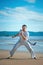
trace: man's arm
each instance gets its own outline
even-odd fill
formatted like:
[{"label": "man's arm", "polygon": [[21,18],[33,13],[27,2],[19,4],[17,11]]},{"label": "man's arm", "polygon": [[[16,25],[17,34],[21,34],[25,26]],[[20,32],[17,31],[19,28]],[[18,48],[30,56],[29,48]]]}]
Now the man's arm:
[{"label": "man's arm", "polygon": [[11,37],[13,38],[19,36],[19,33],[13,36]]},{"label": "man's arm", "polygon": [[20,34],[24,40],[28,40],[28,37],[23,34],[23,32],[20,33]]},{"label": "man's arm", "polygon": [[22,34],[22,38],[25,40],[29,39],[27,38],[29,37],[27,37],[23,35]]}]

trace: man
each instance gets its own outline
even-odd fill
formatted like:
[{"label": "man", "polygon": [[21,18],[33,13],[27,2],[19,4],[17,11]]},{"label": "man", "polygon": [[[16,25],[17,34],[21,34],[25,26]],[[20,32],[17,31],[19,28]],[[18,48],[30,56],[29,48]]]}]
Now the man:
[{"label": "man", "polygon": [[28,50],[31,54],[31,58],[36,59],[34,51],[31,46],[29,42],[28,41],[29,37],[29,33],[27,31],[27,26],[26,25],[22,25],[22,30],[19,32],[20,33],[13,37],[19,36],[20,37],[19,41],[18,41],[10,52],[10,57],[8,57],[8,58],[12,57],[15,52],[19,46],[20,47],[22,45],[24,45]]}]

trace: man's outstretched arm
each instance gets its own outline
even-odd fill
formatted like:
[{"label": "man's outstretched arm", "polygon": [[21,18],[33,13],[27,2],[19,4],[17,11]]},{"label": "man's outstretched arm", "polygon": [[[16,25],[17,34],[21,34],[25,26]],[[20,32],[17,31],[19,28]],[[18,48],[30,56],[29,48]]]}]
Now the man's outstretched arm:
[{"label": "man's outstretched arm", "polygon": [[19,32],[18,34],[12,36],[12,38],[19,36]]}]

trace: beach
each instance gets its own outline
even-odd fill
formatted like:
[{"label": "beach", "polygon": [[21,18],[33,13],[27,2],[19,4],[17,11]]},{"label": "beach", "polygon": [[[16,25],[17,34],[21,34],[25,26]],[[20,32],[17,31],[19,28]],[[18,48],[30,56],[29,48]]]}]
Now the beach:
[{"label": "beach", "polygon": [[[12,58],[9,59],[7,59],[8,56],[10,56],[10,53],[9,53],[10,51],[13,47],[17,41],[18,38],[11,38],[11,37],[0,37],[0,65],[43,65],[43,40],[37,40],[37,37],[32,37],[33,40],[31,40],[31,42],[37,42],[37,44],[35,46],[32,46],[33,49],[34,49],[34,52],[35,52],[36,56],[37,59],[36,60],[35,59],[31,59],[31,55],[28,51],[24,46],[22,46],[18,48],[17,51],[15,53]],[[1,50],[2,48],[3,50]],[[33,39],[33,38],[35,38]],[[38,37],[39,38],[39,37]],[[35,39],[35,40],[34,39]]]},{"label": "beach", "polygon": [[29,52],[26,52],[16,51],[12,58],[8,59],[6,58],[10,55],[8,50],[0,50],[0,65],[13,65],[11,64],[16,65],[43,65],[43,53],[36,53],[36,55],[37,59],[35,60],[36,59],[31,59],[31,56]]}]

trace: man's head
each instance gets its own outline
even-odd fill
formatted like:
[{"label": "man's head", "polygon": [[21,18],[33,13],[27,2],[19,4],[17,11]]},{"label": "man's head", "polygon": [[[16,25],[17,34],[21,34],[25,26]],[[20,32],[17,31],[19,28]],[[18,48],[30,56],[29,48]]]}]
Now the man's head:
[{"label": "man's head", "polygon": [[22,25],[22,30],[25,31],[27,30],[27,25]]}]

